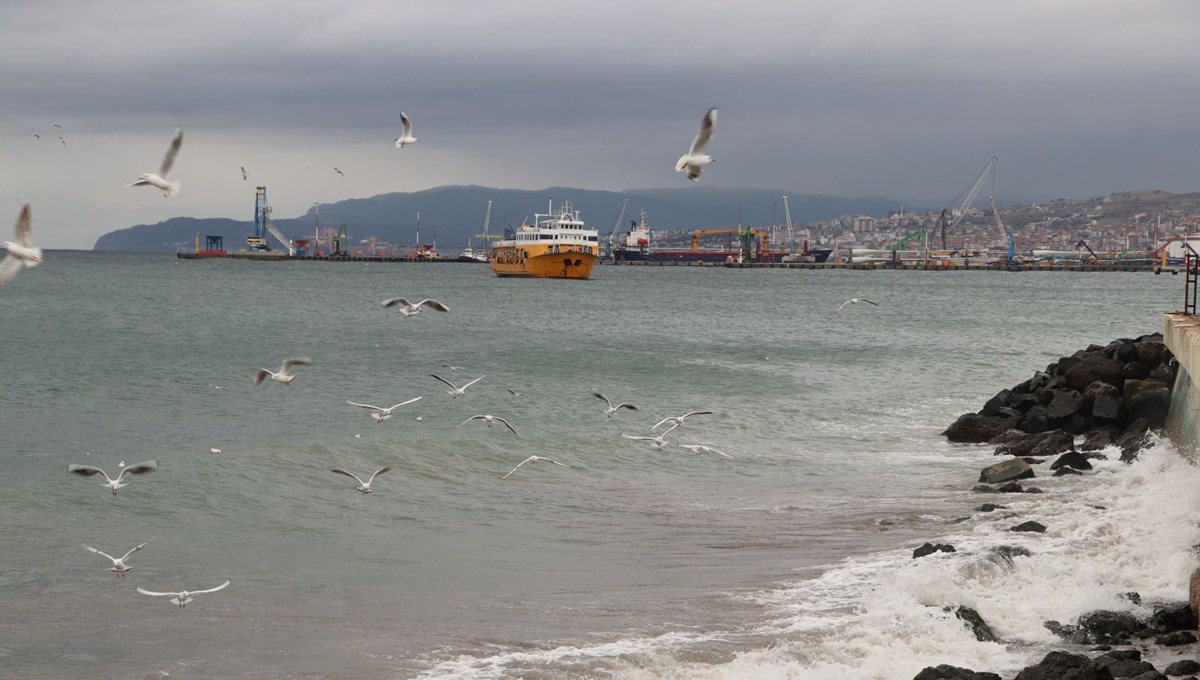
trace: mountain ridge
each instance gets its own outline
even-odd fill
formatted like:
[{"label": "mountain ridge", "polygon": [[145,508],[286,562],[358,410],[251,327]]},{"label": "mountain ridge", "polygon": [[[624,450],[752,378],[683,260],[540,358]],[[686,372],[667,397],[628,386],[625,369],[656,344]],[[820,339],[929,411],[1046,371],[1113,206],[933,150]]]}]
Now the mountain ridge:
[{"label": "mountain ridge", "polygon": [[[848,214],[885,215],[902,204],[885,196],[848,197],[790,192],[774,189],[707,187],[626,190],[621,192],[556,186],[535,190],[504,189],[474,185],[445,185],[413,192],[395,192],[322,204],[295,218],[273,218],[273,223],[290,239],[310,237],[319,223],[321,229],[347,224],[352,244],[369,235],[394,244],[417,243],[417,215],[420,211],[421,242],[437,242],[447,251],[460,248],[481,231],[487,202],[493,201],[491,233],[499,233],[546,209],[549,198],[556,204],[568,199],[580,210],[585,221],[607,238],[624,200],[629,199],[625,225],[644,209],[653,228],[707,229],[784,224],[782,197],[788,195],[794,223],[798,225]],[[155,224],[140,224],[102,234],[93,246],[93,251],[166,252],[191,249],[197,236],[222,235],[228,250],[238,250],[253,227],[253,201],[248,201],[247,219],[174,217]]]}]

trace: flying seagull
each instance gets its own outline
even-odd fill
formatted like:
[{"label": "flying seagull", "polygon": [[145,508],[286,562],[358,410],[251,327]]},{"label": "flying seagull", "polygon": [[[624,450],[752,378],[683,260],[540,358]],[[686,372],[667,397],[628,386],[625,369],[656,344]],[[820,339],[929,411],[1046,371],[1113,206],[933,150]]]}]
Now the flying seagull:
[{"label": "flying seagull", "polygon": [[65,139],[61,136],[58,136],[58,138],[64,148],[67,144]]},{"label": "flying seagull", "polygon": [[56,128],[61,128],[63,127],[52,119],[52,126]]},{"label": "flying seagull", "polygon": [[503,418],[494,416],[489,414],[490,415],[475,415],[464,421],[457,427],[461,427],[473,420],[481,420],[485,422],[490,429],[496,421],[504,424],[514,435],[518,434],[508,421]]},{"label": "flying seagull", "polygon": [[686,172],[688,178],[694,182],[698,180],[704,166],[715,161],[713,157],[704,153],[707,146],[712,138],[717,117],[717,108],[713,107],[708,110],[702,119],[699,131],[687,153],[680,157],[675,168],[678,172]]},{"label": "flying seagull", "polygon": [[390,418],[393,414],[393,410],[401,406],[409,404],[421,399],[419,395],[418,397],[402,402],[386,408],[378,406],[354,402],[347,400],[347,403],[362,408],[368,409],[372,411],[370,415],[380,424],[385,420]]},{"label": "flying seagull", "polygon": [[341,469],[331,469],[331,472],[351,477],[358,481],[360,486],[356,489],[365,494],[372,493],[371,484],[376,476],[388,472],[391,466],[378,469],[365,482],[355,474]]},{"label": "flying seagull", "polygon": [[848,305],[852,304],[863,303],[867,303],[874,306],[879,306],[877,303],[865,298],[852,298],[841,304],[838,309],[839,312]]},{"label": "flying seagull", "polygon": [[623,408],[636,411],[637,407],[631,404],[625,403],[621,403],[614,406],[608,398],[598,390],[593,390],[591,394],[596,397],[606,402],[607,408],[604,410],[610,419],[618,410]]},{"label": "flying seagull", "polygon": [[248,179],[248,174],[244,166],[240,166],[242,177],[244,181]]},{"label": "flying seagull", "polygon": [[679,444],[680,447],[687,449],[697,454],[711,453],[715,453],[727,458],[731,458],[732,456],[714,448],[705,445],[693,444]]},{"label": "flying seagull", "polygon": [[36,128],[33,128],[32,131],[33,136],[38,139],[40,139],[40,135],[36,132]]},{"label": "flying seagull", "polygon": [[182,128],[178,128],[164,157],[158,173],[145,173],[132,183],[125,185],[125,187],[150,185],[160,189],[164,197],[171,197],[181,189],[181,182],[169,182],[166,178],[180,149],[183,139]]},{"label": "flying seagull", "polygon": [[465,389],[469,387],[486,376],[481,376],[463,385],[461,388],[456,386],[449,381],[441,377],[431,373],[429,375],[449,387],[448,393],[454,398],[461,396],[465,396]]},{"label": "flying seagull", "polygon": [[452,371],[461,370],[463,369],[463,367],[454,365],[447,364],[443,364],[442,366],[443,368],[447,368]]},{"label": "flying seagull", "polygon": [[522,396],[523,393],[516,390],[512,388],[507,388],[507,390],[512,396],[517,397]]},{"label": "flying seagull", "polygon": [[697,415],[705,415],[712,414],[712,411],[694,411],[675,417],[668,417],[658,422],[650,428],[652,431],[656,429],[660,426],[668,422],[673,422],[675,426],[681,426],[686,418]]},{"label": "flying seagull", "polygon": [[294,366],[308,366],[313,364],[313,359],[306,357],[292,357],[284,360],[278,372],[273,372],[269,370],[260,368],[256,373],[254,379],[254,384],[257,385],[270,375],[271,380],[285,384],[291,384],[297,376],[293,374],[288,373],[289,369]]},{"label": "flying seagull", "polygon": [[343,177],[344,177],[344,174],[339,168],[335,167],[334,170],[336,172]]},{"label": "flying seagull", "polygon": [[104,552],[85,544],[82,547],[93,553],[101,555],[112,561],[113,565],[110,571],[114,572],[118,578],[123,577],[127,571],[133,568],[125,564],[124,560],[134,553],[147,545],[148,541],[131,549],[119,558],[114,557]]},{"label": "flying seagull", "polygon": [[1,245],[7,250],[7,254],[0,262],[0,288],[4,287],[23,267],[28,268],[34,267],[41,263],[43,257],[41,249],[32,245],[31,214],[29,204],[24,204],[19,213],[14,229],[15,241],[4,241]]},{"label": "flying seagull", "polygon": [[528,463],[547,462],[564,467],[570,467],[555,460],[547,457],[532,455],[521,462],[509,472],[500,479],[506,479],[514,473],[522,466]]},{"label": "flying seagull", "polygon": [[101,485],[110,488],[114,497],[119,489],[129,485],[121,481],[127,475],[140,475],[149,473],[157,469],[158,465],[156,459],[130,465],[121,465],[121,471],[115,479],[110,477],[101,469],[96,466],[69,464],[66,471],[84,476],[103,475],[107,481]]},{"label": "flying seagull", "polygon": [[644,440],[650,442],[650,446],[660,451],[665,447],[666,443],[665,437],[672,431],[679,426],[678,422],[660,434],[654,437],[638,436],[622,433],[623,437],[635,440]]},{"label": "flying seagull", "polygon": [[402,149],[406,144],[413,144],[421,140],[412,136],[412,122],[404,112],[400,112],[400,116],[403,128],[402,136],[395,139],[395,146]]},{"label": "flying seagull", "polygon": [[445,312],[449,311],[446,305],[434,299],[425,299],[414,304],[402,297],[396,297],[383,300],[380,305],[385,308],[398,306],[401,313],[407,317],[412,316],[420,312],[422,306],[426,306],[438,311]]},{"label": "flying seagull", "polygon": [[147,590],[140,587],[136,588],[137,592],[145,595],[154,596],[164,596],[173,598],[170,601],[182,608],[193,600],[193,595],[205,594],[220,591],[229,585],[231,581],[227,580],[220,585],[210,589],[194,591],[164,592],[156,592]]}]

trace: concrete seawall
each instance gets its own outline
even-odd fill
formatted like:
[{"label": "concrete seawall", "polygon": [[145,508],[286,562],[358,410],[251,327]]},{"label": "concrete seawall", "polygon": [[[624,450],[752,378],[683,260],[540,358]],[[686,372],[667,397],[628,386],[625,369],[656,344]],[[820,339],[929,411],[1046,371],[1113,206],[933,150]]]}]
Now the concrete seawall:
[{"label": "concrete seawall", "polygon": [[1194,460],[1200,460],[1200,389],[1193,382],[1191,376],[1200,376],[1200,318],[1180,313],[1171,313],[1164,316],[1163,340],[1178,361],[1179,367],[1172,393],[1172,399],[1165,430],[1177,447]]}]

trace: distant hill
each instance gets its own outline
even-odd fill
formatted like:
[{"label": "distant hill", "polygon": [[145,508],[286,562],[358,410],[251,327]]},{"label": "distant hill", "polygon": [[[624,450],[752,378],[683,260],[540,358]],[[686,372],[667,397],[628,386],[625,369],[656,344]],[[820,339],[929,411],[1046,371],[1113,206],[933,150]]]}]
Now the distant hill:
[{"label": "distant hill", "polygon": [[[629,199],[624,228],[645,209],[649,224],[656,229],[734,228],[738,225],[759,226],[784,223],[782,196],[787,192],[795,225],[850,214],[882,216],[901,207],[897,201],[881,197],[853,198],[793,193],[773,189],[725,188],[704,186],[680,189],[645,189],[616,192],[557,187],[533,191],[471,186],[442,186],[418,192],[383,194],[367,198],[346,200],[319,206],[319,221],[322,228],[346,225],[354,243],[369,235],[394,244],[415,244],[417,210],[421,211],[421,241],[436,241],[445,253],[466,245],[467,239],[481,231],[487,202],[493,200],[491,233],[502,233],[506,225],[518,226],[535,212],[545,212],[548,199],[573,202],[588,225],[598,228],[603,237],[611,231],[624,199]],[[240,249],[253,224],[250,214],[247,219],[175,217],[154,225],[139,225],[103,234],[94,245],[94,251],[170,252],[191,248],[197,235],[223,235],[227,250]],[[276,214],[273,221],[288,238],[303,238],[313,234],[316,217],[312,209],[298,218],[283,218]]]}]

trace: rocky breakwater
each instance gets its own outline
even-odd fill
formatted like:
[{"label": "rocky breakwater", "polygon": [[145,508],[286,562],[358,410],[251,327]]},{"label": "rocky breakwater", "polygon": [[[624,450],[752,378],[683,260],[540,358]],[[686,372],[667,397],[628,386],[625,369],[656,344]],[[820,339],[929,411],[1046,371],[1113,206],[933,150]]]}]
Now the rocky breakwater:
[{"label": "rocky breakwater", "polygon": [[[1147,431],[1161,429],[1166,420],[1178,365],[1169,349],[1163,343],[1161,332],[1132,339],[1117,339],[1105,346],[1093,345],[1056,361],[1026,380],[995,395],[977,412],[962,414],[943,434],[952,442],[996,444],[996,455],[1008,455],[1019,459],[1094,452],[1115,444],[1121,449],[1121,460],[1132,461],[1147,440]],[[983,482],[996,483],[1033,475],[1031,469],[1010,461],[1010,469],[1003,470],[999,478],[982,478]],[[1053,469],[1089,469],[1085,454],[1057,460]]]},{"label": "rocky breakwater", "polygon": [[[1149,431],[1161,429],[1166,421],[1178,365],[1159,333],[1131,339],[1118,339],[1104,346],[1094,345],[1054,362],[1029,379],[992,397],[978,412],[963,414],[943,434],[955,442],[991,444],[1006,460],[983,469],[976,492],[1040,492],[1018,481],[1037,477],[1036,467],[1057,456],[1049,467],[1050,475],[1078,474],[1093,467],[1089,461],[1108,455],[1100,450],[1116,446],[1122,461],[1132,462],[1147,443]],[[1195,644],[1196,616],[1189,603],[1165,603],[1154,607],[1154,615],[1145,621],[1125,612],[1098,610],[1085,613],[1073,623],[1044,621],[1045,627],[1075,649],[1089,647],[1095,655],[1053,651],[1015,676],[1014,680],[1106,680],[1130,677],[1144,680],[1200,674],[1200,661],[1183,657],[1161,670],[1142,660],[1139,649],[1113,649],[1113,645],[1174,647]],[[945,665],[925,667],[913,680],[1001,680],[998,674]],[[996,639],[977,612],[968,610],[971,617],[955,612],[980,640]],[[954,546],[929,543],[914,551],[914,560],[938,552],[955,552]],[[1033,521],[1012,526],[1011,531],[1046,531],[1046,527]],[[987,513],[1007,507],[996,503],[985,503],[976,510]],[[1132,591],[1124,595],[1137,605],[1141,597]],[[1020,549],[1009,557],[1030,553]]]}]

